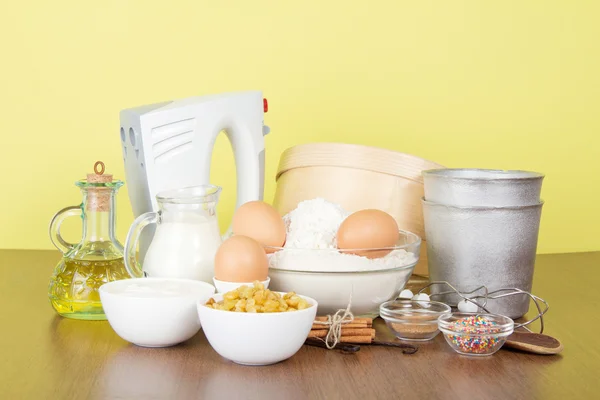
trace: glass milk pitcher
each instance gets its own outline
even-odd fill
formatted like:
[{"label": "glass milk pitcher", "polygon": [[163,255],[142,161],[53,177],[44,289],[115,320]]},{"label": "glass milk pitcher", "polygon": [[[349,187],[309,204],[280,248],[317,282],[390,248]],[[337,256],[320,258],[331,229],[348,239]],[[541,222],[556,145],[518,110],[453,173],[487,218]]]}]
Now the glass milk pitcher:
[{"label": "glass milk pitcher", "polygon": [[[221,188],[212,184],[160,192],[156,197],[159,208],[159,212],[150,212],[140,215],[131,226],[125,242],[125,266],[132,277],[157,277],[194,279],[213,284],[215,254],[222,241],[218,224],[216,210]],[[143,228],[153,223],[157,224],[155,233],[145,256],[143,266],[138,263],[136,255],[137,244]]]}]

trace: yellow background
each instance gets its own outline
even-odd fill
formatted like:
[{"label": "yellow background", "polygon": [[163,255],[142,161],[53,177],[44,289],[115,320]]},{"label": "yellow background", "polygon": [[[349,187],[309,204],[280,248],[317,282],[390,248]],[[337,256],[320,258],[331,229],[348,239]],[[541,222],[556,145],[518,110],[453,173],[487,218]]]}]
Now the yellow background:
[{"label": "yellow background", "polygon": [[[265,119],[273,132],[266,137],[267,155],[266,200],[271,201],[275,187],[274,177],[280,153],[289,146],[312,141],[339,141],[385,147],[421,156],[451,167],[523,169],[545,172],[543,217],[538,250],[543,253],[600,250],[598,189],[600,182],[600,2],[594,1],[289,1],[56,1],[4,2],[0,16],[0,170],[2,174],[0,248],[52,248],[46,227],[57,209],[80,203],[80,194],[72,182],[85,176],[99,158],[117,178],[123,178],[118,114],[121,109],[165,100],[218,92],[260,89],[269,100],[270,110]],[[232,152],[225,138],[220,137],[213,160],[212,182],[225,187],[219,210],[222,228],[229,224],[235,196]],[[122,242],[133,218],[125,188],[118,195],[118,233]],[[68,225],[71,240],[77,234],[77,220]]]}]

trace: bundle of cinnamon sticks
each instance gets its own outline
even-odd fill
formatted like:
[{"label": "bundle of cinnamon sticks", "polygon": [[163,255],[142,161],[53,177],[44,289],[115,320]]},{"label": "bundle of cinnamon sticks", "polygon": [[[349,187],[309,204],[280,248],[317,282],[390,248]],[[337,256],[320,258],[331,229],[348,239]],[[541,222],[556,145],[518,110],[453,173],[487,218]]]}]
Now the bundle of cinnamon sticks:
[{"label": "bundle of cinnamon sticks", "polygon": [[[338,342],[345,343],[353,343],[360,344],[371,343],[375,337],[375,330],[372,326],[372,319],[368,318],[355,318],[351,322],[342,324],[341,333],[341,338]],[[316,338],[325,339],[329,330],[329,325],[314,323],[308,336],[308,338]],[[315,322],[327,322],[327,317],[316,317]]]}]

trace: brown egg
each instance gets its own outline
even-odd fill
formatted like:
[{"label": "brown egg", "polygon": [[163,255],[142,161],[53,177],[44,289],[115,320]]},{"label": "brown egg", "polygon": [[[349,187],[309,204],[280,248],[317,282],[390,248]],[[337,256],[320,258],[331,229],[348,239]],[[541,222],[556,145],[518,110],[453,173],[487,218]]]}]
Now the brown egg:
[{"label": "brown egg", "polygon": [[215,255],[214,266],[215,278],[227,282],[252,282],[256,280],[262,281],[267,279],[268,273],[268,260],[263,248],[258,242],[251,238],[241,235],[234,235],[223,242],[219,247]]},{"label": "brown egg", "polygon": [[[232,230],[234,234],[244,235],[254,239],[261,244],[266,246],[279,247],[284,245],[286,238],[286,228],[283,219],[279,213],[275,208],[263,201],[250,201],[240,206],[234,214],[232,221]],[[277,250],[274,249],[265,249],[268,254]]]},{"label": "brown egg", "polygon": [[355,251],[350,249],[370,249],[390,247],[396,246],[399,239],[399,229],[396,221],[392,216],[383,211],[374,209],[368,209],[357,211],[346,218],[339,227],[337,235],[337,247],[344,252],[364,256],[368,258],[379,258],[388,254],[392,250],[366,251]]}]

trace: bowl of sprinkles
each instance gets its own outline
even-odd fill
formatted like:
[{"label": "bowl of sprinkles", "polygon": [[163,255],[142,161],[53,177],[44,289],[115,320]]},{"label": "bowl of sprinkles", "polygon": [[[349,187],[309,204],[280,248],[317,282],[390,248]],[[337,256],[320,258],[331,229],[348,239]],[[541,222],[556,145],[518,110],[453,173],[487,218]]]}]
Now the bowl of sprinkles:
[{"label": "bowl of sprinkles", "polygon": [[514,323],[512,319],[501,315],[495,314],[467,313],[458,312],[456,313],[441,315],[438,320],[438,326],[449,345],[459,354],[473,356],[488,356],[493,354],[501,348],[509,335],[513,333],[514,327]]}]

